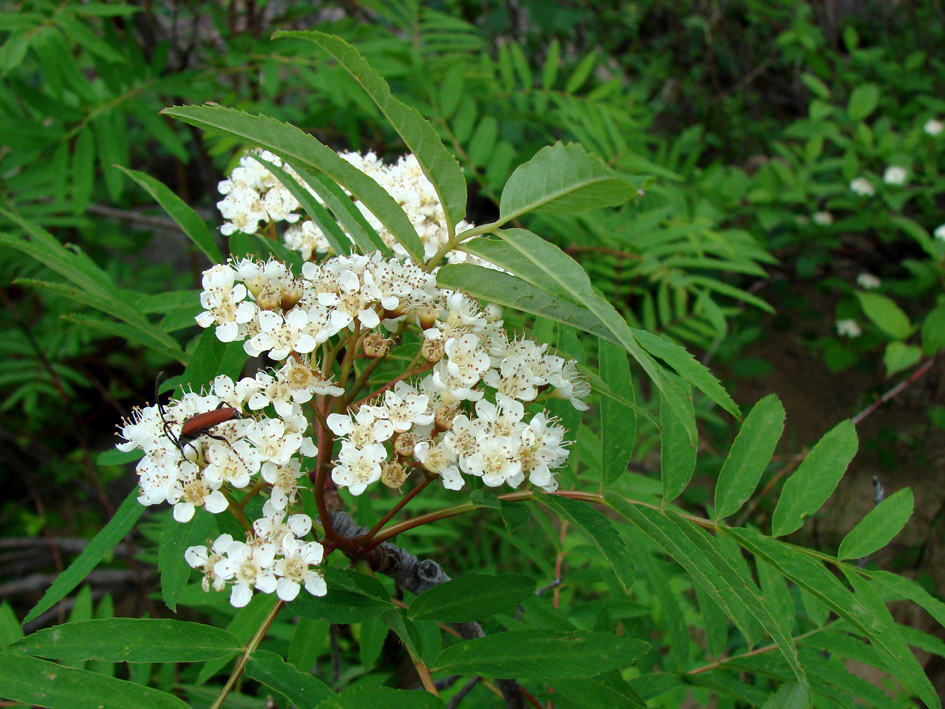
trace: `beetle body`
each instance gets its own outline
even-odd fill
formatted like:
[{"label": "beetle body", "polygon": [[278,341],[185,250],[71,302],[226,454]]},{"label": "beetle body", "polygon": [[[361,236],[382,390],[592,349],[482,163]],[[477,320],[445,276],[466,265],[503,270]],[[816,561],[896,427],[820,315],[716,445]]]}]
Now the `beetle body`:
[{"label": "beetle body", "polygon": [[240,412],[236,409],[221,405],[219,408],[192,416],[184,421],[177,437],[179,441],[190,441],[205,433],[210,429],[220,424],[240,417]]}]

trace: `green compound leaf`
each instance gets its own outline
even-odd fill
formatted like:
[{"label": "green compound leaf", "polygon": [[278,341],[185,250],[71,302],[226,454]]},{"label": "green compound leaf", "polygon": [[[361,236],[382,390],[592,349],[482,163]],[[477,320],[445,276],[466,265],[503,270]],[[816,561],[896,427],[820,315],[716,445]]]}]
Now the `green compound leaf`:
[{"label": "green compound leaf", "polygon": [[838,555],[838,559],[851,559],[864,557],[887,545],[899,532],[912,515],[914,502],[912,491],[905,487],[887,498],[865,515],[863,519],[849,532],[840,544]]},{"label": "green compound leaf", "polygon": [[513,611],[516,605],[535,592],[535,582],[530,577],[515,575],[499,576],[475,575],[461,577],[436,586],[419,595],[410,605],[406,615],[414,620],[431,620],[454,623],[484,620],[498,613]]},{"label": "green compound leaf", "polygon": [[198,662],[228,656],[241,650],[243,645],[230,633],[221,629],[198,623],[168,619],[109,618],[68,623],[41,630],[15,643],[10,647],[29,655],[65,660],[102,660],[114,662]]},{"label": "green compound leaf", "polygon": [[848,420],[840,423],[825,435],[814,447],[785,484],[772,518],[772,537],[787,535],[801,527],[805,518],[816,512],[833,492],[858,449],[858,441],[855,426]]},{"label": "green compound leaf", "polygon": [[773,393],[756,403],[744,421],[720,473],[715,492],[715,519],[722,519],[736,512],[751,495],[757,486],[768,463],[771,459],[784,428],[785,411],[780,401]]},{"label": "green compound leaf", "polygon": [[[48,661],[9,652],[1,652],[0,657],[0,691],[5,699],[55,709],[100,709],[104,706],[133,708],[140,707],[159,709],[185,709],[189,706],[177,697],[133,682],[121,680],[94,672],[62,666]],[[102,699],[107,697],[107,705]]]},{"label": "green compound leaf", "polygon": [[340,63],[375,103],[410,150],[416,157],[424,173],[435,188],[449,225],[453,228],[465,215],[467,196],[466,182],[462,170],[454,157],[447,151],[433,126],[414,109],[393,96],[387,83],[353,46],[336,36],[315,31],[299,32],[276,31],[273,38],[287,37],[310,41],[321,47]]},{"label": "green compound leaf", "polygon": [[82,582],[108,552],[114,549],[135,524],[144,511],[144,507],[137,502],[137,488],[130,492],[112,518],[92,540],[70,566],[58,576],[40,600],[30,611],[24,619],[24,624],[34,619],[57,603]]},{"label": "green compound leaf", "polygon": [[530,629],[504,632],[455,644],[442,651],[434,663],[433,671],[444,671],[452,674],[475,675],[493,678],[568,678],[591,677],[607,671],[626,668],[644,655],[649,648],[649,644],[642,641],[618,636],[608,632],[535,630]]}]

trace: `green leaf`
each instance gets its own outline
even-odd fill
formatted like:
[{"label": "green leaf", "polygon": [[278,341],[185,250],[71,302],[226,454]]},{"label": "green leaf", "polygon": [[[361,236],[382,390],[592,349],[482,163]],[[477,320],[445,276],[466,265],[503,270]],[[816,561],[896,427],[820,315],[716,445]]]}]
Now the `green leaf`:
[{"label": "green leaf", "polygon": [[235,380],[239,377],[247,357],[240,342],[224,343],[215,338],[214,328],[206,328],[198,335],[196,347],[193,352],[182,376],[182,382],[191,386],[196,390],[209,385],[215,376],[225,373]]},{"label": "green leaf", "polygon": [[855,427],[851,421],[847,420],[837,425],[817,443],[785,484],[772,518],[772,537],[787,535],[801,527],[804,519],[819,510],[836,487],[857,450],[858,442]]},{"label": "green leaf", "polygon": [[749,498],[757,486],[774,452],[783,431],[785,415],[785,410],[776,395],[769,394],[754,406],[742,425],[719,475],[715,493],[715,519],[722,519],[736,512]]},{"label": "green leaf", "polygon": [[76,136],[72,158],[72,209],[75,214],[84,213],[90,203],[95,184],[95,140],[94,133],[91,127],[87,127]]},{"label": "green leaf", "polygon": [[886,369],[886,376],[888,377],[902,371],[910,368],[920,360],[922,356],[922,349],[917,346],[898,341],[887,343],[883,356],[883,362]]},{"label": "green leaf", "polygon": [[914,502],[912,491],[905,487],[886,499],[867,513],[864,517],[846,536],[840,544],[838,555],[838,559],[858,559],[869,555],[888,544],[899,532],[912,515]]},{"label": "green leaf", "polygon": [[59,317],[90,329],[95,329],[115,337],[127,340],[129,343],[148,347],[170,359],[176,359],[180,361],[186,361],[187,355],[176,346],[169,348],[161,341],[153,339],[150,334],[125,323],[117,322],[90,314],[83,317],[67,314]]},{"label": "green leaf", "polygon": [[520,602],[535,592],[535,581],[528,577],[516,575],[496,576],[475,575],[461,577],[436,586],[419,595],[410,605],[406,615],[414,620],[431,620],[454,623],[485,620],[498,613],[509,612]]},{"label": "green leaf", "polygon": [[528,212],[567,213],[622,204],[636,196],[647,178],[623,176],[617,173],[595,156],[590,155],[580,144],[559,143],[541,149],[530,161],[518,167],[509,178],[502,192],[500,203],[500,223],[508,222]]},{"label": "green leaf", "polygon": [[0,209],[0,214],[12,221],[25,231],[21,238],[0,232],[0,246],[5,245],[23,252],[64,277],[87,294],[85,302],[107,314],[124,322],[134,333],[135,340],[147,344],[176,358],[181,358],[185,356],[173,339],[148,321],[146,317],[131,304],[133,299],[115,285],[110,276],[78,249],[65,247],[51,234],[37,225],[11,212]]},{"label": "green leaf", "polygon": [[198,623],[168,619],[134,618],[109,618],[68,623],[41,630],[13,644],[11,648],[29,655],[65,660],[87,660],[94,659],[118,662],[198,662],[232,655],[242,649],[242,644],[228,631]]},{"label": "green leaf", "polygon": [[660,462],[663,502],[668,503],[680,495],[689,483],[694,472],[697,458],[697,446],[689,439],[688,432],[695,424],[695,415],[690,389],[687,384],[683,389],[687,395],[683,402],[686,408],[685,419],[680,419],[677,409],[668,404],[664,397],[660,397],[660,418],[661,450]]},{"label": "green leaf", "polygon": [[663,337],[659,337],[645,330],[631,329],[634,335],[642,346],[652,355],[662,360],[671,367],[681,376],[690,382],[726,411],[737,418],[741,418],[741,412],[728,393],[710,371],[681,346]]},{"label": "green leaf", "polygon": [[475,675],[492,678],[571,678],[590,677],[607,671],[626,668],[645,654],[650,645],[642,641],[618,636],[609,632],[534,630],[511,631],[465,641],[446,648],[437,658],[431,670],[464,675]]},{"label": "green leaf", "polygon": [[929,707],[942,707],[941,699],[921,666],[903,638],[889,610],[876,591],[873,583],[863,578],[857,570],[844,568],[844,574],[852,586],[857,597],[869,611],[872,617],[869,636],[870,642],[884,661],[888,670],[896,680],[901,682],[914,693]]},{"label": "green leaf", "polygon": [[385,641],[390,629],[379,616],[367,619],[361,623],[359,638],[359,658],[363,668],[366,672],[372,668],[380,655]]},{"label": "green leaf", "polygon": [[423,262],[423,245],[415,229],[401,208],[388,193],[373,180],[316,139],[293,126],[265,116],[253,116],[234,109],[205,105],[167,108],[162,112],[204,130],[212,130],[268,150],[293,165],[323,173],[347,189],[370,210],[401,244],[414,261]]},{"label": "green leaf", "polygon": [[886,571],[877,570],[868,572],[869,576],[888,591],[900,598],[909,600],[925,609],[939,624],[945,626],[945,603],[931,595],[914,580]]},{"label": "green leaf", "polygon": [[930,355],[945,347],[945,306],[939,306],[928,313],[923,321],[921,328],[921,336],[922,348],[926,355]]},{"label": "green leaf", "polygon": [[874,324],[891,337],[898,340],[904,340],[910,336],[912,328],[908,317],[891,298],[877,293],[856,291],[856,295],[864,313]]},{"label": "green leaf", "polygon": [[557,495],[548,494],[540,496],[536,499],[562,519],[570,522],[580,529],[599,550],[617,576],[625,592],[629,593],[634,580],[634,568],[630,551],[610,521],[588,503]]},{"label": "green leaf", "polygon": [[[326,240],[335,254],[343,255],[349,252],[351,247],[351,240],[341,229],[325,208],[287,172],[281,167],[272,162],[263,159],[259,156],[251,153],[252,158],[266,167],[289,191],[313,221],[321,230]],[[302,174],[297,172],[307,183],[309,179],[314,185],[311,189],[315,189],[322,184],[307,172],[308,180]]]},{"label": "green leaf", "polygon": [[15,613],[8,601],[3,601],[0,605],[0,651],[23,636],[23,631]]},{"label": "green leaf", "polygon": [[24,623],[31,621],[60,601],[71,591],[78,586],[97,565],[101,559],[115,547],[133,527],[144,511],[144,507],[137,502],[137,488],[130,492],[112,518],[90,542],[70,566],[55,579],[38,603],[31,609],[24,619]]},{"label": "green leaf", "polygon": [[873,84],[862,84],[854,89],[850,97],[847,108],[847,112],[851,120],[858,122],[862,121],[870,115],[875,109],[878,103],[879,97],[879,88]]},{"label": "green leaf", "polygon": [[386,686],[371,686],[366,682],[360,682],[351,686],[339,695],[333,696],[316,705],[318,709],[441,709],[445,706],[440,699],[424,691],[394,689]]},{"label": "green leaf", "polygon": [[324,683],[309,673],[302,672],[292,665],[284,661],[281,656],[273,652],[256,649],[249,658],[245,670],[247,676],[284,695],[291,703],[300,707],[314,707],[324,700],[335,696],[334,692]]},{"label": "green leaf", "polygon": [[467,152],[471,163],[475,166],[481,166],[487,163],[495,146],[498,135],[498,123],[494,116],[486,115],[478,124],[470,140]]},{"label": "green leaf", "polygon": [[418,630],[415,625],[411,620],[407,618],[404,610],[400,608],[392,608],[385,611],[381,617],[384,622],[397,636],[401,641],[407,650],[411,658],[417,659],[422,657],[421,640]]},{"label": "green leaf", "polygon": [[104,705],[103,698],[107,698],[107,707],[125,707],[129,709],[140,707],[159,709],[186,709],[187,704],[175,696],[132,682],[117,679],[93,672],[61,666],[52,662],[3,651],[0,655],[0,686],[4,699],[55,709],[101,709]]},{"label": "green leaf", "polygon": [[[353,241],[364,254],[378,249],[388,258],[392,252],[347,194],[334,182],[323,175],[314,175],[295,164],[294,169],[316,193],[321,200],[329,207],[337,220],[336,227],[340,224],[347,232],[342,231],[343,239],[336,234],[338,244],[343,250],[338,253],[347,254],[353,249],[344,243]],[[323,214],[315,211],[324,223],[322,227],[324,231],[332,230],[331,225],[334,221],[330,214]]]},{"label": "green leaf", "polygon": [[555,706],[566,706],[572,709],[600,709],[604,707],[638,708],[645,709],[646,704],[640,696],[625,682],[621,681],[621,685],[613,686],[596,677],[592,679],[579,678],[565,679],[552,679],[549,683],[555,690]]},{"label": "green leaf", "polygon": [[[469,271],[469,265],[445,266],[437,273],[438,282],[448,285],[459,274],[472,276],[458,280],[466,281],[479,292],[461,288],[471,295],[502,303],[509,302],[511,307],[558,320],[622,345],[647,373],[670,405],[675,408],[680,421],[687,421],[688,410],[684,400],[685,394],[640,344],[634,332],[614,307],[593,287],[587,274],[576,262],[558,248],[533,233],[520,229],[511,229],[498,232],[505,245],[498,248],[487,246],[488,240],[478,244],[475,253],[480,256],[484,247],[491,253],[486,258],[541,290],[529,289],[526,284],[515,283],[513,279],[501,278],[481,267],[476,271]],[[690,442],[696,443],[695,423],[687,431]],[[564,315],[571,315],[571,320],[563,320]]]},{"label": "green leaf", "polygon": [[454,157],[447,151],[433,126],[415,110],[393,96],[387,83],[356,49],[339,37],[314,31],[302,32],[275,31],[273,38],[290,37],[311,41],[321,47],[339,62],[375,103],[410,150],[416,157],[424,173],[435,188],[450,227],[455,226],[465,215],[467,196],[466,182],[461,169]]},{"label": "green leaf", "polygon": [[804,670],[799,662],[793,640],[765,603],[764,599],[752,580],[730,564],[716,549],[711,538],[705,532],[668,510],[658,511],[639,505],[633,505],[616,495],[605,491],[605,499],[618,512],[638,527],[659,545],[690,574],[693,580],[705,590],[709,596],[733,621],[746,638],[751,637],[750,618],[754,617],[772,638],[797,679],[809,695],[810,689]]},{"label": "green leaf", "polygon": [[122,166],[117,167],[127,175],[146,191],[157,202],[178,225],[199,250],[203,252],[213,264],[221,263],[224,259],[207,225],[187,203],[161,182],[145,173],[130,169]]},{"label": "green leaf", "polygon": [[190,576],[191,569],[184,559],[184,554],[187,548],[198,545],[206,545],[216,527],[213,517],[207,514],[196,514],[189,522],[181,524],[174,520],[172,515],[166,514],[164,520],[158,550],[158,566],[161,576],[161,589],[163,601],[168,608],[175,612],[177,602]]},{"label": "green leaf", "polygon": [[378,615],[392,607],[391,602],[384,602],[379,599],[346,590],[336,590],[332,588],[326,596],[317,597],[306,594],[300,594],[296,600],[287,605],[289,612],[317,620],[323,620],[333,623],[340,623],[347,624],[360,622]]},{"label": "green leaf", "polygon": [[[624,473],[631,458],[636,437],[636,416],[633,408],[622,404],[612,398],[603,397],[600,402],[601,440],[603,465],[602,480],[605,486],[612,484]],[[631,402],[635,400],[634,389],[626,353],[622,348],[604,339],[599,339],[598,345],[600,377],[606,382],[611,392]]]}]

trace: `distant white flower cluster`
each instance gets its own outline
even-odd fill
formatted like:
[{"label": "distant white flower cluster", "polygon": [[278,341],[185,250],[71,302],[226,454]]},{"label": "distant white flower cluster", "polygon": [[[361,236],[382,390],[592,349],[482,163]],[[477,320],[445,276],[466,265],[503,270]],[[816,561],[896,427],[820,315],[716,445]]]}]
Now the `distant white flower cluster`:
[{"label": "distant white flower cluster", "polygon": [[884,172],[883,179],[884,183],[892,185],[903,185],[906,181],[908,175],[908,171],[904,167],[892,165],[893,166],[888,166]]},{"label": "distant white flower cluster", "polygon": [[940,120],[932,118],[925,123],[923,129],[925,133],[931,136],[935,136],[941,133],[945,127],[945,123]]},{"label": "distant white flower cluster", "polygon": [[858,323],[855,319],[843,319],[836,321],[835,325],[838,335],[842,337],[857,338],[862,335],[862,331]]},{"label": "distant white flower cluster", "polygon": [[[310,437],[305,435],[309,425],[300,406],[312,396],[311,388],[298,385],[306,374],[304,365],[293,363],[271,374],[263,372],[235,383],[227,376],[218,376],[213,383],[212,392],[204,395],[189,392],[169,403],[164,412],[156,405],[134,410],[131,419],[124,422],[120,434],[126,441],[117,445],[120,451],[142,450],[146,454],[137,464],[140,503],[147,506],[164,503],[173,505],[173,517],[179,522],[190,522],[198,507],[216,515],[230,507],[229,491],[265,489],[269,497],[262,506],[262,516],[252,522],[253,533],[240,543],[225,534],[217,538],[209,552],[205,546],[191,547],[184,556],[190,565],[204,572],[204,589],[232,586],[231,603],[238,608],[248,604],[254,588],[267,593],[275,591],[284,602],[294,599],[302,585],[313,595],[325,595],[325,584],[317,567],[322,555],[321,544],[301,540],[311,530],[312,520],[304,514],[289,514],[289,507],[297,501],[299,482],[303,477],[300,456],[314,457],[318,451]],[[226,406],[228,418],[189,440],[181,436],[181,427],[193,417],[217,411]],[[272,403],[277,415],[268,417],[262,411]]]},{"label": "distant white flower cluster", "polygon": [[880,278],[870,273],[864,272],[857,275],[857,285],[865,290],[870,290],[878,288],[883,284]]},{"label": "distant white flower cluster", "polygon": [[[321,228],[309,219],[302,219],[301,206],[288,190],[256,157],[261,158],[285,170],[321,204],[321,200],[290,166],[268,151],[256,150],[243,156],[228,178],[219,183],[218,190],[224,197],[217,205],[226,221],[220,230],[225,236],[236,232],[255,233],[264,225],[282,222],[289,224],[283,236],[286,246],[298,252],[307,260],[315,260],[330,253],[332,249]],[[385,164],[372,152],[362,155],[355,152],[342,152],[339,156],[376,181],[404,211],[416,230],[424,246],[424,259],[430,259],[448,240],[447,220],[433,185],[425,176],[415,156],[411,154],[400,157],[394,164]],[[357,199],[355,205],[370,225],[398,258],[405,259],[408,255],[390,231]],[[451,251],[446,256],[450,263],[469,261],[488,266],[486,262],[459,251]],[[469,229],[472,225],[462,220],[456,226],[457,233]]]},{"label": "distant white flower cluster", "polygon": [[857,177],[850,184],[850,189],[856,194],[862,196],[873,196],[875,193],[875,189],[869,180],[863,177]]}]

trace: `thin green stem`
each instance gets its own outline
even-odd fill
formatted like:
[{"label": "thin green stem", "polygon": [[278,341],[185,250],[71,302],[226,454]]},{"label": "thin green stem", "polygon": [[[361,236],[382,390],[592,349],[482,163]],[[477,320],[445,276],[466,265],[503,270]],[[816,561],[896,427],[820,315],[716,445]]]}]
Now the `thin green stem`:
[{"label": "thin green stem", "polygon": [[461,243],[475,236],[492,232],[499,228],[505,222],[495,222],[484,225],[467,230],[456,236],[450,239],[435,253],[433,257],[421,267],[428,272],[429,272],[438,265],[448,252],[452,250]]},{"label": "thin green stem", "polygon": [[273,607],[250,641],[245,647],[243,653],[225,684],[209,709],[219,709],[237,681],[242,674],[250,656],[258,647],[283,605],[283,601],[279,600]]}]

